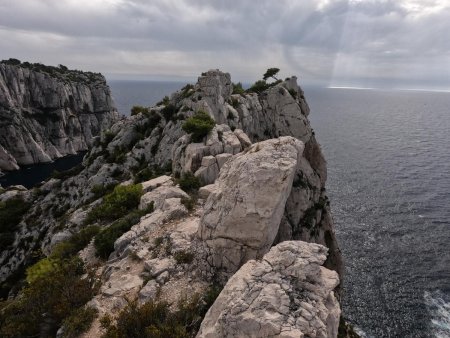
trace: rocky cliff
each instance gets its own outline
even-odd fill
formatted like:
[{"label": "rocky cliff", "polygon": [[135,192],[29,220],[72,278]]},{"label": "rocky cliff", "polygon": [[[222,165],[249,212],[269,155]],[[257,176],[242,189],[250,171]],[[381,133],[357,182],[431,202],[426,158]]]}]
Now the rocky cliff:
[{"label": "rocky cliff", "polygon": [[9,60],[0,62],[0,170],[16,170],[19,166],[51,161],[56,158],[86,150],[93,144],[93,137],[99,135],[102,130],[110,127],[118,118],[118,114],[114,106],[109,87],[101,74],[68,70],[65,66],[51,67],[38,64],[21,63],[16,60]]},{"label": "rocky cliff", "polygon": [[[29,285],[24,290],[35,287],[35,280],[46,279],[45,269],[66,269],[68,257],[79,256],[90,273],[79,277],[79,281],[96,280],[77,307],[96,312],[99,316],[85,327],[85,337],[97,337],[104,333],[114,336],[134,336],[130,332],[138,327],[157,336],[183,336],[218,337],[250,336],[259,337],[337,337],[341,309],[339,305],[339,284],[342,277],[342,260],[335,236],[326,189],[326,164],[308,120],[309,108],[295,77],[270,84],[259,90],[237,91],[228,73],[212,70],[202,74],[195,85],[188,85],[154,107],[142,108],[140,112],[115,124],[99,138],[84,159],[82,171],[65,175],[60,179],[52,179],[32,191],[17,187],[0,193],[0,203],[21,199],[26,207],[11,231],[1,234],[6,244],[0,258],[0,278],[3,289],[14,295],[14,277],[20,269],[35,262],[39,250],[47,256],[28,272]],[[46,312],[46,325],[35,328],[43,335],[69,332],[71,325]],[[155,309],[167,322],[151,322]],[[221,291],[215,303],[210,289]],[[1,327],[0,332],[5,333],[10,326]],[[132,318],[141,318],[139,322],[128,322]],[[20,304],[28,303],[24,295]]]}]

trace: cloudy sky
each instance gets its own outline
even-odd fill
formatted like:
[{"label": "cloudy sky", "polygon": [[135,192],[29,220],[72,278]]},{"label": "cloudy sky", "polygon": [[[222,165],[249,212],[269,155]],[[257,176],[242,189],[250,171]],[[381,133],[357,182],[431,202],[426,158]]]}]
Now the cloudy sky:
[{"label": "cloudy sky", "polygon": [[302,83],[329,86],[342,86],[450,89],[450,0],[85,0],[0,0],[0,59],[14,58],[53,65],[62,64],[75,68],[102,72],[110,79],[193,79],[201,72],[215,67],[230,72],[235,81],[253,82],[269,67],[281,67],[281,76],[298,75]]}]

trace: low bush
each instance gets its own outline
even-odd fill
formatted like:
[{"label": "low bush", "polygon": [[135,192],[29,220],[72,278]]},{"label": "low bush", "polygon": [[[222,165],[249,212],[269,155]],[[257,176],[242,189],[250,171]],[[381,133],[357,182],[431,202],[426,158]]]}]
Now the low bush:
[{"label": "low bush", "polygon": [[245,91],[242,86],[241,82],[237,82],[239,83],[233,83],[233,90],[232,94],[238,94],[242,95],[245,94]]},{"label": "low bush", "polygon": [[102,148],[106,148],[107,145],[115,138],[116,134],[110,131],[106,131],[103,135],[101,143]]},{"label": "low bush", "polygon": [[137,224],[142,216],[149,213],[153,212],[154,208],[153,202],[144,210],[135,210],[130,213],[121,219],[115,222],[108,227],[99,232],[95,237],[94,243],[96,250],[96,255],[106,260],[114,250],[114,243],[121,235],[130,230],[133,225]]},{"label": "low bush", "polygon": [[86,332],[90,327],[92,323],[97,316],[98,312],[97,310],[91,307],[81,307],[76,310],[68,317],[63,321],[63,333],[62,338],[75,338],[80,336],[80,334]]},{"label": "low bush", "polygon": [[4,202],[0,202],[0,247],[5,248],[13,243],[15,238],[15,232],[23,216],[27,213],[31,206],[31,203],[27,202],[21,197],[14,197]]},{"label": "low bush", "polygon": [[185,206],[188,211],[192,211],[194,208],[197,201],[198,200],[194,197],[192,197],[188,198],[185,197],[181,198],[181,203]]},{"label": "low bush", "polygon": [[179,264],[191,264],[194,258],[194,254],[192,252],[186,251],[177,251],[174,255],[174,257],[175,261]]},{"label": "low bush", "polygon": [[207,113],[203,111],[198,111],[191,117],[186,120],[182,126],[182,129],[186,132],[191,134],[194,142],[201,142],[204,137],[214,128],[215,122],[213,118]]},{"label": "low bush", "polygon": [[111,184],[101,185],[103,184],[95,185],[91,188],[91,193],[95,194],[94,195],[94,198],[97,199],[104,196],[105,195],[112,192],[117,185],[117,183],[109,183]]},{"label": "low bush", "polygon": [[136,105],[138,106],[133,106],[131,110],[131,116],[138,115],[136,114],[143,113],[143,114],[149,111],[148,108],[142,107],[144,106],[140,106]]},{"label": "low bush", "polygon": [[102,338],[116,338],[123,337],[136,338],[173,337],[182,338],[195,337],[200,327],[200,325],[206,313],[217,297],[220,292],[220,289],[212,287],[207,290],[203,296],[196,294],[189,300],[185,299],[179,302],[177,311],[171,311],[169,303],[161,301],[150,301],[139,307],[137,302],[130,302],[126,308],[121,312],[115,324],[113,325],[110,316],[101,321],[103,326],[107,330]]},{"label": "low bush", "polygon": [[89,276],[82,278],[86,271],[80,258],[74,256],[72,259],[62,261],[51,265],[51,273],[44,273],[37,276],[22,290],[20,295],[13,300],[4,302],[0,305],[0,337],[46,337],[55,336],[64,319],[83,306],[94,296],[94,279]]},{"label": "low bush", "polygon": [[100,226],[96,226],[92,225],[94,226],[89,226],[81,230],[68,239],[57,244],[53,248],[50,257],[54,259],[65,259],[69,258],[77,253],[88,245],[94,236],[98,234],[100,230]]},{"label": "low bush", "polygon": [[201,183],[199,179],[193,174],[190,172],[186,172],[188,173],[183,174],[179,180],[178,181],[178,185],[179,183],[181,189],[188,193],[196,193],[201,186]]},{"label": "low bush", "polygon": [[177,108],[175,105],[169,104],[168,105],[164,107],[161,111],[161,113],[165,119],[166,121],[175,120],[175,117],[177,112]]},{"label": "low bush", "polygon": [[143,194],[142,185],[138,184],[132,185],[125,186],[119,185],[114,188],[113,192],[106,195],[101,203],[93,208],[88,214],[86,220],[87,224],[97,221],[115,220],[120,218],[129,213],[131,210],[136,209],[140,202],[140,198]]}]

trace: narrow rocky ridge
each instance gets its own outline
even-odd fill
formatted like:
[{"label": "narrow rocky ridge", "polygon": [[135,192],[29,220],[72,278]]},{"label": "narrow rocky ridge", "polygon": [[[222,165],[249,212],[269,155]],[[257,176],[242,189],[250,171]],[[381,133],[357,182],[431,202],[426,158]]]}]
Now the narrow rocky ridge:
[{"label": "narrow rocky ridge", "polygon": [[17,63],[5,61],[0,64],[0,170],[17,170],[19,166],[51,161],[64,156],[87,150],[93,145],[93,137],[99,135],[101,131],[108,128],[118,120],[118,115],[108,86],[104,77],[100,74],[67,70],[64,66],[54,67],[25,63]]},{"label": "narrow rocky ridge", "polygon": [[[127,304],[127,300],[137,298],[140,304],[161,299],[175,304],[181,299],[203,291],[212,283],[218,283],[225,287],[203,322],[199,337],[225,337],[243,334],[250,328],[254,337],[336,337],[339,323],[339,280],[342,276],[342,260],[335,236],[326,189],[326,163],[308,120],[309,108],[295,77],[276,83],[259,93],[234,93],[230,75],[215,69],[201,75],[196,84],[187,86],[159,104],[126,119],[120,120],[93,142],[93,147],[84,159],[82,170],[73,176],[50,180],[33,191],[15,187],[0,194],[0,202],[19,197],[31,205],[20,223],[13,242],[0,255],[0,281],[8,281],[20,267],[27,264],[37,249],[48,254],[54,246],[87,226],[89,212],[103,201],[103,196],[110,187],[141,182],[143,191],[139,207],[145,214],[115,241],[113,251],[105,262],[95,256],[94,242],[90,243],[80,254],[86,265],[94,268],[101,285],[98,294],[87,304],[97,309],[100,317],[106,314],[117,315]],[[209,114],[216,122],[214,128],[198,143],[182,129],[185,120],[200,110]],[[190,197],[178,185],[178,177],[188,174],[194,175],[204,184],[189,208],[186,202]],[[84,336],[97,338],[101,331],[98,318]],[[275,311],[270,305],[275,298],[280,304]],[[104,230],[112,223],[100,223]]]}]

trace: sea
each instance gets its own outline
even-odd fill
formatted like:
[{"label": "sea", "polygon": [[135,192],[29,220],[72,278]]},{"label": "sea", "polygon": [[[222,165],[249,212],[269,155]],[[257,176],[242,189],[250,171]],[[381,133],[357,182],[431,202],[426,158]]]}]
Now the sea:
[{"label": "sea", "polygon": [[[339,88],[322,88],[305,86],[305,95],[311,108],[310,121],[327,160],[328,172],[327,190],[330,198],[336,232],[345,263],[345,271],[341,304],[345,318],[354,325],[362,337],[373,338],[395,337],[404,338],[450,338],[450,93],[439,92]],[[131,81],[109,81],[119,112],[127,116],[134,105],[152,105],[174,91],[183,87],[186,83]],[[33,176],[33,168],[28,168],[24,175]],[[8,175],[0,179],[5,187]]]}]

